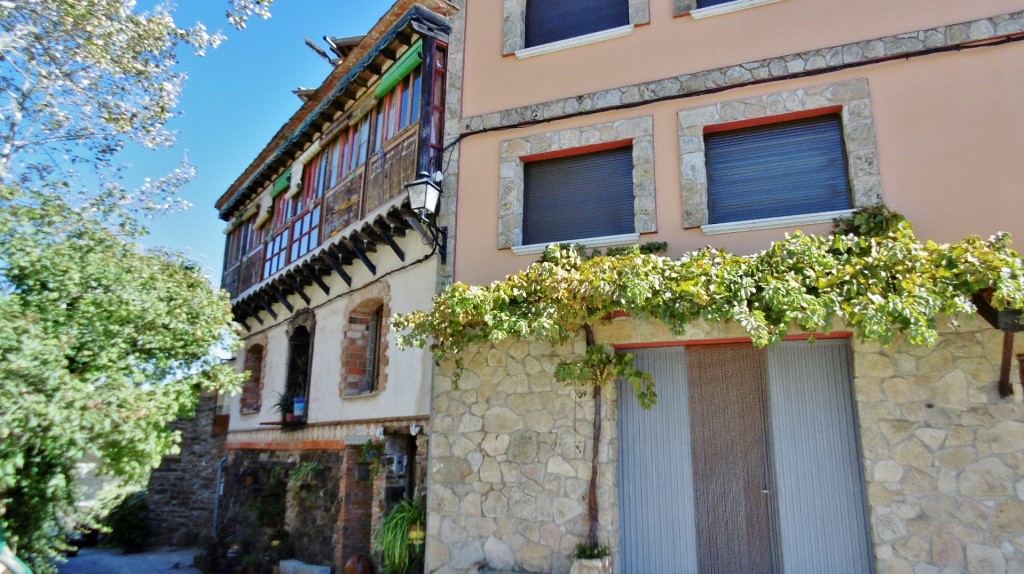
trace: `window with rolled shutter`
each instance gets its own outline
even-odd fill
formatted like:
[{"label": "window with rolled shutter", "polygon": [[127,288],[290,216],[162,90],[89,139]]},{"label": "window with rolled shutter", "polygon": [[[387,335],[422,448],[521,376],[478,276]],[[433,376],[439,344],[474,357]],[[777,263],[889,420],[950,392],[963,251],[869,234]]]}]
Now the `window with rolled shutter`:
[{"label": "window with rolled shutter", "polygon": [[528,0],[526,7],[526,26],[525,47],[533,47],[630,24],[628,0]]},{"label": "window with rolled shutter", "polygon": [[703,8],[708,7],[716,5],[728,3],[735,0],[697,0],[697,8]]},{"label": "window with rolled shutter", "polygon": [[709,223],[723,223],[851,209],[851,198],[841,120],[838,115],[826,116],[705,135],[709,204]]},{"label": "window with rolled shutter", "polygon": [[524,193],[523,244],[527,245],[576,240],[635,232],[634,211],[632,146],[566,157],[524,163]]}]

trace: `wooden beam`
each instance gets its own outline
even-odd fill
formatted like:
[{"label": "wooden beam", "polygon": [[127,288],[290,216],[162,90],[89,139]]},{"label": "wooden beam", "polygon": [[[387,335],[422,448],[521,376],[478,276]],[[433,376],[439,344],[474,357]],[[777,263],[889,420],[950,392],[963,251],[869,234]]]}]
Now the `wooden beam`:
[{"label": "wooden beam", "polygon": [[287,297],[283,294],[283,290],[279,287],[275,288],[272,285],[271,291],[276,297],[279,302],[290,312],[294,312],[293,306],[288,302]]},{"label": "wooden beam", "polygon": [[386,229],[382,229],[382,227],[387,224],[380,221],[374,223],[373,229],[391,248],[403,263],[405,260],[405,256],[404,252],[393,239],[390,226]]},{"label": "wooden beam", "polygon": [[259,300],[263,308],[272,318],[276,320],[278,318],[276,313],[273,311],[272,306],[267,300],[266,297],[260,297]]},{"label": "wooden beam", "polygon": [[333,250],[333,246],[325,250],[325,259],[328,264],[342,279],[349,286],[351,286],[351,278],[344,270],[340,259],[337,255],[336,251]]},{"label": "wooden beam", "polygon": [[348,240],[349,244],[356,246],[365,253],[374,253],[377,251],[375,238],[366,234],[365,227],[362,229],[354,229],[349,235]]},{"label": "wooden beam", "polygon": [[313,281],[317,284],[326,295],[330,295],[330,289],[322,279],[316,269],[312,271],[311,277]]},{"label": "wooden beam", "polygon": [[376,267],[369,259],[364,251],[360,247],[355,244],[355,242],[347,241],[346,246],[351,249],[357,258],[365,265],[372,275],[377,275]]},{"label": "wooden beam", "polygon": [[311,300],[304,292],[304,286],[296,273],[290,273],[285,276],[285,278],[295,291],[306,304],[307,305],[311,305]]}]

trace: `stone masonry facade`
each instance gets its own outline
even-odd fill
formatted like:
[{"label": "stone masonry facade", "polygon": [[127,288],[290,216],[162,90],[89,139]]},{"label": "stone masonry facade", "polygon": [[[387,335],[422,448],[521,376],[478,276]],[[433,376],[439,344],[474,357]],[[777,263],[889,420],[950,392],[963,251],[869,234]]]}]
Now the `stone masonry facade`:
[{"label": "stone masonry facade", "polygon": [[[853,381],[876,569],[879,574],[1003,574],[1024,572],[1024,407],[1019,384],[1014,398],[1000,399],[996,387],[1002,351],[1002,334],[975,317],[966,317],[955,327],[943,327],[937,344],[930,348],[899,342],[891,347],[853,340]],[[482,346],[464,356],[466,368],[456,388],[452,383],[450,364],[440,367],[435,385],[428,529],[427,572],[475,572],[479,566],[534,572],[568,572],[571,552],[588,530],[586,500],[592,432],[593,398],[556,383],[553,373],[558,360],[583,353],[582,340],[558,347],[538,342],[507,342]],[[599,450],[599,496],[602,540],[617,550],[619,535],[617,464],[617,390],[605,389],[605,438]],[[597,342],[640,343],[679,341],[662,324],[624,317],[596,326]],[[696,323],[687,329],[686,339],[734,339],[746,335],[737,325]],[[1018,338],[1015,353],[1024,353],[1024,340]]]},{"label": "stone masonry facade", "polygon": [[218,398],[212,394],[201,397],[194,419],[179,421],[171,425],[182,432],[181,450],[177,456],[166,456],[159,467],[152,471],[148,487],[149,519],[152,545],[191,546],[210,537],[216,491],[217,466],[225,451],[225,435],[216,436],[213,432]]},{"label": "stone masonry facade", "polygon": [[588,532],[586,498],[591,468],[588,455],[592,450],[593,400],[559,384],[553,374],[560,357],[584,352],[582,342],[556,347],[541,342],[514,342],[479,348],[466,359],[466,369],[455,389],[449,371],[441,370],[435,378],[434,414],[431,424],[431,474],[429,482],[427,572],[476,572],[480,563],[492,568],[536,572],[568,572],[570,565],[569,555]]}]

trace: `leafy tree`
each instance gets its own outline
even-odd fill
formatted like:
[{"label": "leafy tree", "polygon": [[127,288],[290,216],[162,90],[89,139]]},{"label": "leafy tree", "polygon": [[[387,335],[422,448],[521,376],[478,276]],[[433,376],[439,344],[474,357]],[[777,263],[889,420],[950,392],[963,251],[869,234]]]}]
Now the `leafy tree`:
[{"label": "leafy tree", "polygon": [[239,377],[210,352],[214,346],[230,341],[231,310],[225,296],[213,289],[194,264],[173,253],[141,250],[130,238],[111,230],[99,220],[52,198],[30,203],[10,201],[0,213],[0,449],[0,526],[12,536],[18,552],[35,557],[36,567],[49,567],[44,559],[60,544],[50,536],[60,515],[69,512],[74,498],[75,462],[89,450],[103,458],[106,472],[129,480],[142,481],[163,455],[175,451],[178,434],[167,426],[175,418],[192,414],[200,391],[234,390]]},{"label": "leafy tree", "polygon": [[[175,205],[174,193],[193,175],[189,165],[131,191],[122,188],[117,153],[130,141],[147,147],[170,146],[175,138],[165,125],[175,114],[185,75],[175,70],[179,50],[191,49],[200,55],[223,39],[199,24],[186,29],[175,23],[169,5],[138,12],[135,0],[0,0],[0,526],[19,553],[32,559],[39,571],[53,571],[52,557],[61,544],[52,534],[62,514],[73,512],[75,463],[88,449],[103,457],[106,472],[130,480],[142,480],[162,456],[174,451],[179,436],[166,427],[173,418],[193,412],[200,390],[232,390],[239,378],[210,353],[215,345],[233,345],[232,316],[225,296],[214,291],[194,264],[177,254],[139,248],[136,241],[146,233],[139,217],[155,215]],[[240,27],[250,15],[267,17],[270,0],[228,0],[228,18]]]},{"label": "leafy tree", "polygon": [[[169,5],[158,5],[150,11],[136,12],[136,0],[22,0],[0,2],[0,184],[26,186],[40,182],[69,182],[75,170],[86,169],[109,189],[115,188],[118,168],[114,158],[128,141],[148,147],[170,146],[174,138],[165,123],[174,116],[186,75],[175,70],[179,48],[190,48],[200,55],[223,40],[223,35],[208,32],[201,23],[187,29],[176,25]],[[240,27],[251,14],[269,18],[269,0],[230,0],[229,18]],[[167,190],[173,191],[174,178],[146,186],[151,195],[140,200],[142,207],[165,203]],[[123,203],[127,192],[117,189]]]},{"label": "leafy tree", "polygon": [[463,367],[461,353],[471,346],[513,338],[562,342],[582,332],[588,341],[585,356],[561,363],[555,374],[561,382],[595,389],[595,447],[590,487],[590,545],[597,546],[596,451],[601,429],[600,388],[620,378],[632,383],[642,406],[649,408],[657,402],[653,379],[634,366],[631,354],[617,355],[595,342],[591,325],[617,311],[662,321],[681,336],[692,321],[734,321],[746,329],[756,346],[778,342],[795,326],[809,332],[829,332],[837,319],[861,338],[890,345],[900,336],[914,344],[931,345],[937,340],[937,316],[974,312],[971,294],[988,290],[994,307],[1024,310],[1024,263],[1005,233],[986,240],[973,236],[952,244],[919,243],[908,220],[883,208],[868,208],[837,222],[834,235],[813,236],[796,232],[755,255],[741,256],[707,247],[674,260],[635,248],[610,255],[587,257],[582,248],[552,245],[538,262],[489,286],[452,285],[435,297],[431,311],[407,313],[393,319],[402,346],[430,347],[438,364],[452,360],[456,382]]}]

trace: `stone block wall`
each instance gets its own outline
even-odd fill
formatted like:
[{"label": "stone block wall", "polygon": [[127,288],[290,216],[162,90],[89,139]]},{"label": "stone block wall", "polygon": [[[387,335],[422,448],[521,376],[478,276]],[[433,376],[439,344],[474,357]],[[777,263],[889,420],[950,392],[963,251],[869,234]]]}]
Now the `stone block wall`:
[{"label": "stone block wall", "polygon": [[[340,512],[340,493],[345,453],[333,450],[279,451],[238,450],[232,452],[224,471],[224,494],[221,499],[218,540],[228,546],[240,544],[244,553],[263,554],[270,546],[270,541],[287,536],[298,560],[308,564],[340,567],[335,560],[335,532]],[[320,467],[310,479],[302,482],[289,480],[291,473],[302,463],[319,463]]]},{"label": "stone block wall", "polygon": [[213,429],[217,406],[216,394],[201,397],[194,419],[177,421],[172,426],[182,432],[181,452],[177,455],[165,457],[159,468],[152,471],[148,488],[149,495],[151,546],[192,546],[211,535],[216,485],[217,466],[225,451],[225,436],[213,436]]},{"label": "stone block wall", "polygon": [[479,567],[534,572],[568,572],[571,552],[588,534],[587,499],[593,431],[593,400],[559,384],[552,374],[561,357],[584,351],[582,342],[556,347],[540,342],[510,342],[477,349],[466,361],[467,367],[455,389],[449,371],[440,371],[435,378],[434,414],[431,423],[431,472],[428,495],[428,539],[426,563],[428,572],[476,572]]},{"label": "stone block wall", "polygon": [[[855,387],[876,557],[881,574],[938,573],[961,572],[999,574],[1024,571],[1024,405],[1021,401],[1021,385],[1015,385],[1015,397],[1000,400],[996,385],[1002,353],[1002,334],[979,319],[969,318],[955,331],[947,328],[933,349],[900,343],[887,350],[874,343],[855,343]],[[1016,353],[1024,352],[1024,337],[1017,337]]]},{"label": "stone block wall", "polygon": [[335,554],[333,542],[333,535],[338,524],[340,504],[339,488],[344,479],[345,461],[349,457],[347,452],[327,451],[302,452],[298,464],[309,463],[319,463],[320,469],[311,480],[302,482],[290,481],[287,488],[286,507],[286,525],[297,556],[305,563],[328,565],[334,563]]},{"label": "stone block wall", "polygon": [[[1002,334],[976,318],[963,318],[958,329],[943,328],[938,344],[931,348],[898,343],[890,348],[854,341],[854,387],[877,574],[1024,573],[1024,389],[1015,383],[1016,397],[1000,400],[996,386],[1002,351]],[[467,366],[457,387],[452,384],[450,364],[440,368],[435,379],[426,571],[439,573],[474,572],[483,567],[533,572],[567,572],[575,544],[585,538],[588,526],[586,502],[592,440],[593,400],[557,383],[552,372],[559,361],[584,351],[582,341],[558,347],[536,342],[509,342],[479,347],[463,357]],[[618,550],[616,391],[606,389],[604,439],[600,445],[599,494],[602,540]],[[626,317],[596,330],[599,342],[634,343],[666,342],[675,339],[662,325]],[[688,339],[727,339],[744,336],[736,325],[694,324]],[[1024,352],[1024,337],[1018,337],[1014,354]]]}]

